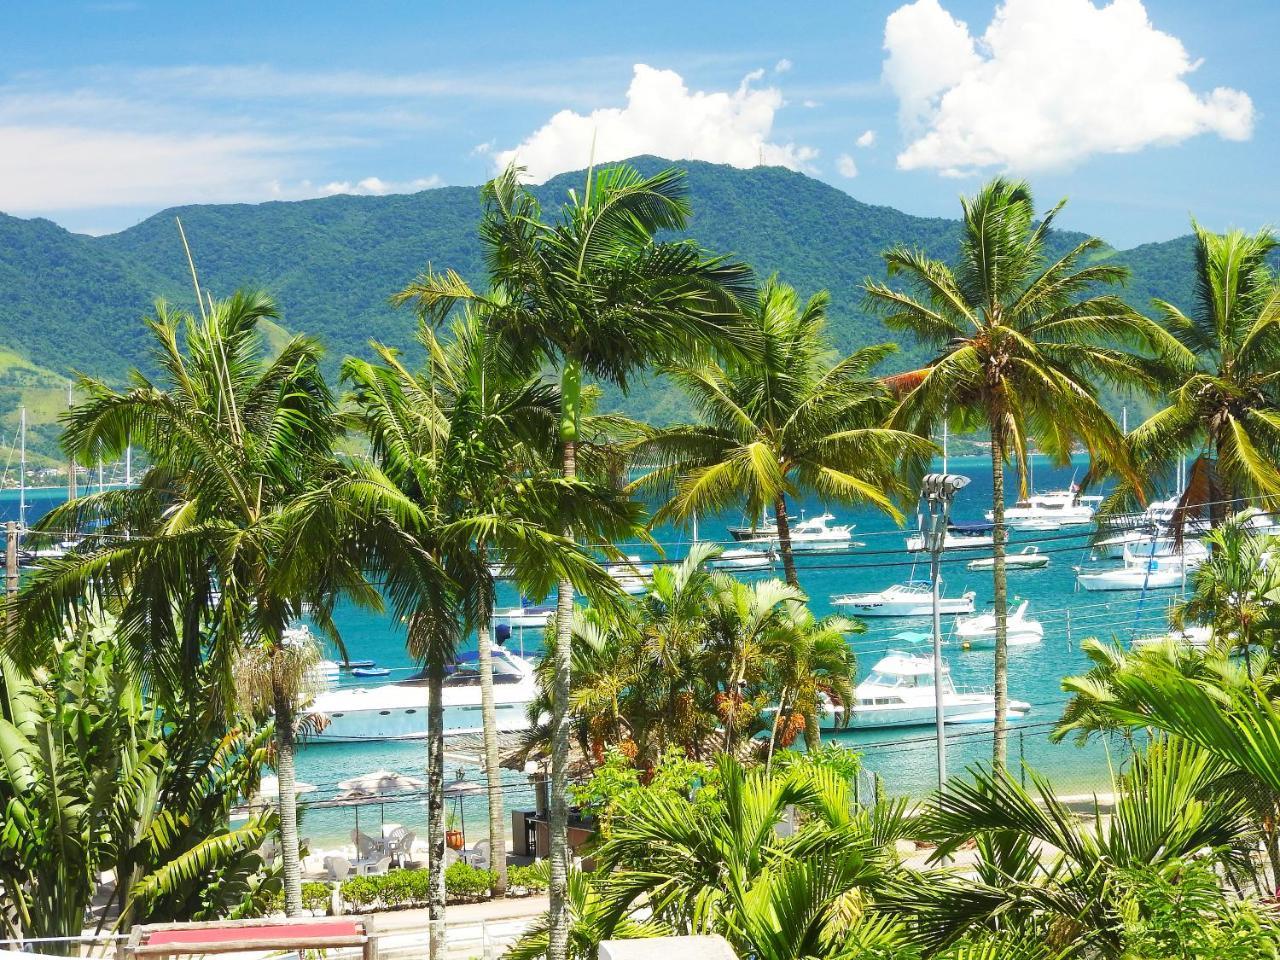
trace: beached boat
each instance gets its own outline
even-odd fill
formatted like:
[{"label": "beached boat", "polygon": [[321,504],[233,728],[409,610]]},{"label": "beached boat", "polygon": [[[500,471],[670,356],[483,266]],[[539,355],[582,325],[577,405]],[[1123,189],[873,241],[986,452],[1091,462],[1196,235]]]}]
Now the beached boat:
[{"label": "beached boat", "polygon": [[[944,538],[943,550],[991,549],[994,545],[993,525],[989,523],[959,523],[949,525]],[[907,538],[907,548],[908,552],[921,552],[925,550],[925,545],[921,536],[917,534]]]},{"label": "beached boat", "polygon": [[[328,724],[311,742],[340,742],[413,739],[426,737],[428,680],[419,676],[411,679],[367,688],[351,686],[334,688],[317,696],[312,709],[328,717]],[[492,650],[495,709],[498,730],[504,732],[522,731],[528,728],[527,706],[538,694],[533,664],[501,647]],[[444,681],[442,700],[446,735],[475,734],[483,731],[479,679],[478,654],[471,652],[459,656],[449,668]]]},{"label": "beached boat", "polygon": [[[899,651],[889,651],[856,688],[854,708],[848,727],[863,729],[931,725],[936,719],[933,656]],[[958,689],[952,681],[948,665],[943,661],[943,722],[950,724],[989,723],[994,722],[994,695],[988,690]],[[828,701],[823,704],[822,728],[835,729],[842,709]],[[1028,703],[1010,699],[1007,714],[1010,720],[1020,719],[1031,709]]]},{"label": "beached boat", "polygon": [[[1019,552],[1005,555],[1005,565],[1007,570],[1032,569],[1040,569],[1048,566],[1050,557],[1040,553],[1038,547],[1030,545]],[[966,565],[967,569],[977,571],[994,570],[994,557],[985,557],[971,561]]]},{"label": "beached boat", "polygon": [[[954,626],[954,636],[961,645],[970,649],[983,649],[994,648],[996,637],[996,613],[992,610],[977,616],[957,620]],[[1038,643],[1043,640],[1044,630],[1041,623],[1025,616],[1030,602],[1025,600],[1007,615],[1006,621],[1007,629],[1006,633],[1008,646],[1020,646]]]},{"label": "beached boat", "polygon": [[524,605],[495,611],[494,620],[495,624],[503,624],[513,627],[540,628],[545,627],[549,617],[556,611],[554,606],[537,605],[537,606]]},{"label": "beached boat", "polygon": [[[926,617],[932,615],[932,590],[929,581],[909,581],[875,592],[834,596],[831,601],[833,605],[852,608],[851,612],[860,617]],[[941,597],[939,603],[940,613],[946,615],[968,614],[973,612],[976,594],[971,590],[957,597]]]}]

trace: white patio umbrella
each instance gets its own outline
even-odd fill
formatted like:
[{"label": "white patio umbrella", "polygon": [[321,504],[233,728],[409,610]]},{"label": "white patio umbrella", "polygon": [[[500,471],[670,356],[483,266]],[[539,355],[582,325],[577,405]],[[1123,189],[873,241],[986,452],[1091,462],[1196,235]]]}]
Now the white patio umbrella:
[{"label": "white patio umbrella", "polygon": [[[259,789],[252,805],[262,806],[268,801],[275,802],[280,796],[279,778],[273,775],[261,778]],[[303,781],[295,780],[294,789],[295,796],[313,792],[318,788],[314,785]]]},{"label": "white patio umbrella", "polygon": [[355,807],[357,835],[359,831],[359,807],[369,803],[380,803],[381,821],[385,826],[385,803],[387,798],[426,790],[427,784],[425,780],[384,768],[367,774],[339,782],[336,787],[342,792],[335,798],[337,802]]}]

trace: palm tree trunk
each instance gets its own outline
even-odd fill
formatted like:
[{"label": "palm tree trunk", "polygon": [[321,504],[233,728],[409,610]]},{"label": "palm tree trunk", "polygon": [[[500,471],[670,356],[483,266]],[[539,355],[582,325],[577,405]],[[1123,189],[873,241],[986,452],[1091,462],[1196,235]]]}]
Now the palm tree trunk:
[{"label": "palm tree trunk", "polygon": [[[571,691],[571,635],[574,589],[570,580],[561,580],[558,586],[552,691],[551,744],[551,769],[549,823],[550,868],[549,872],[548,960],[567,960],[569,939],[567,810],[568,756],[571,736],[568,705]],[[579,407],[581,388],[581,365],[567,357],[561,375],[561,418],[559,433],[562,446],[563,476],[568,479],[576,478],[576,445],[579,438]]]},{"label": "palm tree trunk", "polygon": [[428,887],[429,953],[430,960],[442,960],[445,954],[445,893],[444,876],[446,851],[444,805],[444,731],[442,698],[444,671],[444,663],[432,662],[428,664],[428,734],[427,738],[428,856]]},{"label": "palm tree trunk", "polygon": [[785,495],[779,494],[775,502],[775,512],[779,549],[782,557],[786,582],[792,587],[800,588],[793,555]]},{"label": "palm tree trunk", "polygon": [[779,727],[785,708],[789,690],[784,686],[779,695],[779,701],[771,729],[768,751],[766,761],[766,775],[770,774],[772,761],[777,742]]},{"label": "palm tree trunk", "polygon": [[275,724],[274,732],[279,792],[278,802],[286,916],[293,917],[302,913],[301,879],[295,784],[294,750],[295,746],[293,704],[285,687],[278,654],[272,658],[272,688]]},{"label": "palm tree trunk", "polygon": [[991,420],[992,504],[993,534],[993,601],[996,631],[994,659],[994,706],[995,718],[993,738],[993,767],[998,770],[1005,765],[1006,755],[1008,695],[1007,690],[1008,655],[1007,650],[1007,582],[1005,558],[1004,483],[1004,452],[1000,425],[994,415]]},{"label": "palm tree trunk", "polygon": [[486,612],[477,630],[478,660],[482,708],[483,740],[488,798],[490,865],[496,875],[493,894],[496,898],[505,896],[507,884],[507,865],[502,784],[494,691],[490,627],[487,611],[493,608],[491,593],[486,602]]}]

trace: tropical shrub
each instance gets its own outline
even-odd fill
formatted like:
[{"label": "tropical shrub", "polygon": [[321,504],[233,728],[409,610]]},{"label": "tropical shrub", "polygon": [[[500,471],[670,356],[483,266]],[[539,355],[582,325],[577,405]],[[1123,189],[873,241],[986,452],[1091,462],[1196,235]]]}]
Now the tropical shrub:
[{"label": "tropical shrub", "polygon": [[374,876],[356,876],[341,882],[339,889],[342,900],[346,905],[356,909],[361,909],[373,906],[379,898],[380,887],[379,882],[382,878]]},{"label": "tropical shrub", "polygon": [[509,888],[520,887],[532,893],[544,891],[547,887],[547,880],[546,871],[539,865],[513,865],[508,868],[508,878]]},{"label": "tropical shrub", "polygon": [[493,870],[481,869],[459,860],[445,869],[445,886],[447,895],[452,898],[465,899],[477,899],[487,896],[496,879]]}]

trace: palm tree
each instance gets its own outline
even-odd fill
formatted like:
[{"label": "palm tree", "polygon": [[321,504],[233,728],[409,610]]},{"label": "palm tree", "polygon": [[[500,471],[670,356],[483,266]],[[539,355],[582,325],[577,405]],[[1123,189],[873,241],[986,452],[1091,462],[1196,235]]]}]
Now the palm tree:
[{"label": "palm tree", "polygon": [[959,875],[907,876],[892,897],[897,911],[913,918],[922,941],[940,949],[972,933],[1014,929],[1039,938],[1056,954],[1072,946],[1085,955],[1116,959],[1127,956],[1120,920],[1126,907],[1122,882],[1129,870],[1176,868],[1183,862],[1203,858],[1231,869],[1247,869],[1253,833],[1243,798],[1215,788],[1226,766],[1208,751],[1180,739],[1159,738],[1133,757],[1130,767],[1113,782],[1114,804],[1109,814],[1078,815],[1057,796],[1048,780],[1032,772],[1030,790],[1003,768],[973,770],[973,780],[954,779],[922,818],[923,837],[936,841],[935,863],[966,846],[977,846],[978,861],[962,880]]},{"label": "palm tree", "polygon": [[881,426],[891,406],[889,395],[868,372],[894,349],[887,345],[865,348],[833,365],[827,362],[833,348],[825,333],[827,293],[818,293],[801,306],[795,290],[771,277],[745,312],[745,321],[758,342],[752,355],[720,364],[707,357],[667,365],[666,372],[687,393],[703,422],[653,430],[637,447],[638,456],[659,466],[633,484],[636,489],[672,490],[673,496],[654,518],[686,521],[700,511],[704,516],[743,502],[753,523],[773,510],[787,583],[798,588],[787,513],[787,499],[808,491],[841,503],[872,503],[900,520],[891,498],[908,490],[901,478],[933,447],[915,435]]},{"label": "palm tree", "polygon": [[891,328],[909,331],[938,354],[925,368],[890,379],[901,396],[892,421],[927,436],[940,419],[948,419],[953,429],[980,428],[990,432],[994,534],[994,606],[996,615],[994,759],[1004,763],[1007,731],[1007,588],[1005,563],[1004,472],[1006,459],[1013,462],[1020,489],[1025,495],[1027,452],[1032,442],[1058,462],[1067,463],[1076,444],[1081,442],[1092,457],[1125,467],[1123,436],[1097,398],[1098,383],[1154,388],[1154,370],[1123,346],[1137,343],[1164,353],[1172,349],[1172,338],[1114,296],[1095,292],[1125,279],[1124,268],[1088,260],[1103,244],[1098,238],[1086,239],[1054,260],[1046,249],[1050,230],[1063,200],[1035,225],[1032,195],[1027,184],[998,177],[963,202],[961,252],[955,267],[900,246],[885,252],[888,274],[904,282],[896,286],[868,280],[863,284],[868,306]]},{"label": "palm tree", "polygon": [[[426,272],[397,295],[398,302],[413,302],[425,318],[437,323],[459,303],[479,304],[488,312],[496,334],[507,339],[521,355],[543,357],[558,368],[560,385],[559,443],[564,478],[577,476],[584,374],[625,388],[630,377],[649,364],[698,347],[729,345],[737,313],[736,294],[746,294],[747,268],[705,255],[690,241],[655,242],[658,231],[684,229],[689,213],[682,174],[672,169],[647,178],[625,165],[588,172],[583,193],[571,193],[555,225],[545,222],[535,197],[520,182],[521,169],[513,165],[484,187],[485,210],[480,229],[493,295],[478,294],[455,272]],[[564,960],[568,927],[566,918],[568,713],[573,584],[565,579],[558,588],[552,725],[550,931],[550,960]]]},{"label": "palm tree", "polygon": [[1267,263],[1280,241],[1266,228],[1251,236],[1239,231],[1214,235],[1193,222],[1196,247],[1195,302],[1189,313],[1165,301],[1156,301],[1157,310],[1177,342],[1180,375],[1166,405],[1133,431],[1129,438],[1136,458],[1150,474],[1169,470],[1182,454],[1195,453],[1180,503],[1181,515],[1206,509],[1215,525],[1234,512],[1240,499],[1261,498],[1268,510],[1280,503],[1280,395],[1277,367],[1280,356],[1280,285]]},{"label": "palm tree", "polygon": [[381,599],[364,578],[363,570],[376,555],[389,555],[396,507],[382,499],[378,483],[363,483],[357,496],[332,451],[341,429],[334,400],[319,371],[320,348],[313,340],[295,336],[268,362],[258,330],[259,322],[277,315],[272,300],[260,293],[242,292],[202,308],[200,319],[161,303],[148,323],[162,380],[156,384],[136,370],[124,391],[87,377],[80,382],[87,399],[65,415],[64,447],[78,457],[119,457],[128,444],[146,451],[152,466],[137,488],[103,492],[71,501],[42,519],[44,530],[97,528],[88,549],[42,565],[26,582],[12,605],[17,621],[5,639],[7,651],[26,663],[68,622],[95,608],[118,611],[118,626],[139,670],[155,686],[225,714],[234,707],[234,667],[245,649],[256,648],[267,664],[281,792],[279,804],[287,912],[302,910],[293,770],[295,704],[288,685],[294,670],[285,630],[304,614],[337,640],[330,613],[342,596],[376,608]]},{"label": "palm tree", "polygon": [[[428,736],[429,828],[432,851],[432,920],[443,916],[443,683],[461,638],[475,628],[483,653],[491,655],[487,640],[495,590],[489,549],[494,549],[523,591],[541,596],[563,577],[606,607],[617,595],[616,584],[585,550],[559,530],[581,531],[587,517],[592,528],[621,538],[638,528],[638,509],[583,481],[548,476],[539,457],[539,440],[555,421],[555,393],[527,374],[478,316],[469,316],[453,326],[453,342],[442,343],[428,327],[419,332],[429,360],[423,371],[411,372],[392,349],[373,343],[379,364],[348,357],[342,375],[351,385],[355,420],[370,439],[374,456],[389,479],[425,520],[407,532],[427,562],[388,572],[388,588],[409,611],[407,640],[411,655],[425,663],[429,689]],[[486,755],[497,752],[490,665]],[[499,820],[493,857],[503,856],[505,834]],[[501,789],[500,771],[489,771],[491,794]],[[436,570],[445,572],[451,589],[442,592]],[[432,950],[443,950],[442,938],[432,936]]]},{"label": "palm tree", "polygon": [[[786,607],[782,628],[772,633],[765,648],[771,671],[778,677],[775,685],[780,689],[776,719],[794,715],[802,718],[806,745],[811,749],[820,745],[820,719],[824,698],[837,710],[836,719],[840,725],[848,724],[854,705],[854,685],[857,673],[856,656],[846,639],[847,635],[865,630],[860,621],[836,615],[818,619],[804,602],[792,601]],[[769,746],[769,759],[778,744],[779,722],[775,722]]]}]

